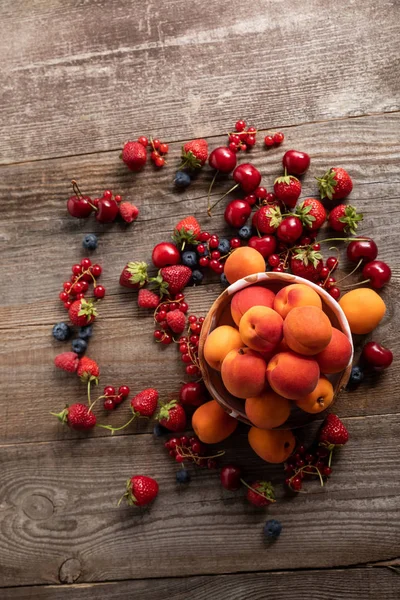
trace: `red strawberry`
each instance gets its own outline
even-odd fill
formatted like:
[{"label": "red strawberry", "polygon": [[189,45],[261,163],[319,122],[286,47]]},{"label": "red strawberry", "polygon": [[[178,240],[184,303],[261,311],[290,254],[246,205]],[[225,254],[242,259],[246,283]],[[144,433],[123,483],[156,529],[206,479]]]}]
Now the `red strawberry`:
[{"label": "red strawberry", "polygon": [[284,203],[286,207],[290,208],[294,208],[299,197],[301,192],[301,184],[299,180],[295,177],[287,174],[285,169],[285,175],[277,178],[274,183],[274,192],[276,196],[280,201]]},{"label": "red strawberry", "polygon": [[265,234],[269,234],[274,233],[282,221],[282,217],[280,209],[278,205],[269,205],[267,204],[260,207],[254,214],[252,220],[253,225],[260,233]]},{"label": "red strawberry", "polygon": [[160,297],[155,293],[147,289],[140,289],[138,295],[138,305],[140,308],[155,309],[158,305],[160,301]]},{"label": "red strawberry", "polygon": [[319,278],[319,274],[323,266],[322,256],[319,252],[314,250],[310,246],[305,248],[299,248],[295,249],[295,253],[290,260],[290,267],[293,274],[311,281],[317,282]]},{"label": "red strawberry", "polygon": [[100,374],[100,370],[96,362],[88,357],[84,355],[79,361],[77,372],[77,374],[81,379],[83,381],[89,381],[87,380],[98,382],[97,379]]},{"label": "red strawberry", "polygon": [[355,234],[358,227],[358,222],[363,219],[363,215],[357,213],[355,208],[353,206],[341,204],[337,206],[330,212],[328,220],[330,226],[336,231],[343,231],[347,233]]},{"label": "red strawberry", "polygon": [[166,318],[167,323],[170,328],[173,332],[178,334],[182,333],[185,328],[186,321],[184,313],[177,309],[167,313]]},{"label": "red strawberry", "polygon": [[70,372],[74,372],[78,369],[79,358],[77,354],[73,352],[65,352],[58,355],[54,358],[54,362],[55,366],[65,371]]},{"label": "red strawberry", "polygon": [[76,403],[70,406],[67,405],[65,409],[59,413],[50,413],[57,417],[63,424],[67,424],[71,428],[75,430],[82,431],[92,429],[96,424],[96,417],[89,409],[87,405],[79,403]]},{"label": "red strawberry", "polygon": [[186,143],[182,148],[182,164],[180,168],[187,168],[197,169],[202,167],[206,161],[208,157],[208,142],[204,139],[197,139]]},{"label": "red strawberry", "polygon": [[80,327],[85,326],[93,322],[98,314],[96,309],[92,301],[82,298],[82,299],[74,301],[69,309],[69,318],[73,324]]},{"label": "red strawberry", "polygon": [[319,433],[318,440],[320,444],[326,446],[331,450],[336,446],[346,444],[349,438],[348,431],[340,419],[335,414],[329,414],[326,418]]},{"label": "red strawberry", "polygon": [[270,482],[262,481],[257,481],[246,487],[248,487],[246,496],[247,500],[252,504],[258,507],[264,507],[274,502],[275,502],[275,495],[273,486]]},{"label": "red strawberry", "polygon": [[350,175],[342,168],[332,168],[321,178],[317,178],[321,199],[327,198],[331,200],[340,200],[349,195],[353,188],[353,184]]},{"label": "red strawberry", "polygon": [[134,414],[145,417],[150,417],[154,414],[157,409],[159,395],[157,389],[149,388],[142,391],[135,396],[131,401],[131,408]]},{"label": "red strawberry", "polygon": [[128,202],[122,202],[119,206],[119,211],[122,218],[125,222],[130,223],[136,220],[138,216],[139,212],[138,208],[134,205]]},{"label": "red strawberry", "polygon": [[137,142],[133,141],[129,141],[125,143],[120,157],[130,170],[137,172],[141,170],[144,166],[146,162],[147,158],[146,150],[143,145]]},{"label": "red strawberry", "polygon": [[296,211],[305,228],[311,231],[315,231],[319,230],[325,221],[327,216],[326,211],[324,207],[320,201],[314,198],[307,198],[297,206]]},{"label": "red strawberry", "polygon": [[159,489],[157,481],[152,478],[142,475],[136,475],[126,481],[126,492],[120,500],[118,505],[124,498],[129,506],[145,506],[152,502],[157,496]]},{"label": "red strawberry", "polygon": [[148,280],[147,265],[145,262],[129,262],[124,268],[121,273],[119,281],[120,285],[132,289],[138,289],[144,286]]},{"label": "red strawberry", "polygon": [[183,407],[176,400],[172,400],[172,401],[162,406],[157,416],[160,424],[170,430],[176,432],[184,430],[186,425],[186,414]]},{"label": "red strawberry", "polygon": [[175,226],[174,231],[172,238],[174,242],[179,248],[183,249],[186,243],[191,244],[196,244],[197,240],[197,237],[201,231],[200,225],[197,220],[194,216],[188,216],[183,219]]},{"label": "red strawberry", "polygon": [[166,294],[168,295],[174,295],[182,291],[189,281],[192,273],[190,268],[182,265],[175,265],[173,266],[163,267],[159,272],[156,278],[152,278],[151,281],[155,283],[159,288],[160,297]]}]

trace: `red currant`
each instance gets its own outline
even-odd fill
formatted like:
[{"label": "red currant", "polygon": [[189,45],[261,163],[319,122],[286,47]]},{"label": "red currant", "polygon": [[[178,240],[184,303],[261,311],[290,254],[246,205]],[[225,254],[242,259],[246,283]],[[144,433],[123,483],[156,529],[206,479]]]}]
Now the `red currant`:
[{"label": "red currant", "polygon": [[188,321],[190,324],[198,322],[197,321],[197,317],[195,315],[191,315],[188,317]]},{"label": "red currant", "polygon": [[163,332],[160,330],[155,330],[153,335],[156,340],[161,340],[161,339],[163,336]]},{"label": "red currant", "polygon": [[238,120],[235,125],[235,128],[237,132],[242,132],[246,127],[246,123],[245,121],[241,119],[242,120]]},{"label": "red currant", "polygon": [[200,372],[197,366],[193,364],[189,364],[191,365],[187,365],[185,369],[187,374],[190,375],[198,375]]},{"label": "red currant", "polygon": [[103,198],[110,199],[112,198],[112,191],[108,190],[105,190],[103,193]]},{"label": "red currant", "polygon": [[69,292],[72,286],[72,283],[68,281],[67,281],[63,283],[63,287],[64,291]]},{"label": "red currant", "polygon": [[102,272],[102,267],[98,264],[96,264],[91,267],[91,272],[95,278],[100,276]]},{"label": "red currant", "polygon": [[191,356],[187,353],[183,353],[181,356],[182,363],[183,362],[187,364],[190,364],[192,361]]},{"label": "red currant", "polygon": [[235,145],[240,144],[240,136],[236,134],[231,134],[229,137],[229,142],[235,144]]},{"label": "red currant", "polygon": [[137,141],[142,145],[145,147],[147,147],[148,143],[148,138],[145,136],[140,136]]},{"label": "red currant", "polygon": [[67,302],[69,298],[69,294],[67,292],[63,291],[59,293],[59,299],[63,302]]},{"label": "red currant", "polygon": [[103,286],[99,285],[94,288],[93,293],[95,297],[95,298],[100,299],[104,297],[106,292],[105,288]]},{"label": "red currant", "polygon": [[209,247],[212,249],[214,249],[218,247],[219,243],[219,238],[216,236],[211,236],[211,237],[209,240]]},{"label": "red currant", "polygon": [[128,396],[130,392],[130,388],[128,386],[124,385],[121,385],[118,390],[118,394],[123,396],[124,398]]},{"label": "red currant", "polygon": [[230,246],[235,249],[241,246],[241,240],[238,238],[232,238],[230,241]]},{"label": "red currant", "polygon": [[152,145],[156,150],[159,149],[161,143],[159,139],[156,138],[152,140]]},{"label": "red currant", "polygon": [[106,400],[105,398],[103,405],[105,410],[113,410],[115,406],[114,400],[111,398],[107,398]]},{"label": "red currant", "polygon": [[319,243],[317,243],[313,245],[312,248],[315,251],[319,251],[321,247]]},{"label": "red currant", "polygon": [[168,345],[172,343],[173,342],[173,338],[172,337],[169,333],[165,333],[161,340],[161,343],[165,345]]},{"label": "red currant", "polygon": [[326,259],[326,266],[329,270],[330,271],[334,271],[337,267],[339,263],[337,258],[332,256]]},{"label": "red currant", "polygon": [[168,144],[164,143],[161,143],[159,149],[159,151],[163,154],[167,154],[169,150]]},{"label": "red currant", "polygon": [[210,239],[211,235],[209,232],[203,231],[198,235],[198,237],[199,241],[203,242],[207,242]]},{"label": "red currant", "polygon": [[254,146],[256,143],[256,137],[253,135],[248,135],[246,139],[247,146]]},{"label": "red currant", "polygon": [[206,249],[206,246],[203,244],[198,244],[198,245],[196,249],[198,254],[202,255],[202,253],[203,255]]},{"label": "red currant", "polygon": [[259,187],[254,191],[254,195],[259,199],[265,199],[267,195],[267,189],[263,187]]},{"label": "red currant", "polygon": [[284,272],[284,270],[283,266],[279,265],[277,266],[272,269],[274,273],[275,272]]},{"label": "red currant", "polygon": [[211,254],[211,259],[218,260],[220,258],[221,254],[219,251],[212,251]]},{"label": "red currant", "polygon": [[278,200],[277,199],[274,193],[270,192],[268,192],[265,198],[265,202],[268,203],[274,203]]},{"label": "red currant", "polygon": [[73,292],[77,294],[83,292],[83,287],[82,282],[78,281],[79,282],[74,283],[73,288]]},{"label": "red currant", "polygon": [[179,345],[179,350],[181,354],[186,354],[188,350],[188,346],[187,343],[183,343]]},{"label": "red currant", "polygon": [[280,263],[280,258],[277,254],[273,254],[268,257],[268,262],[271,267],[277,267]]},{"label": "red currant", "polygon": [[175,302],[171,302],[169,306],[169,310],[172,311],[179,309],[179,303]]},{"label": "red currant", "polygon": [[71,269],[73,274],[77,276],[79,276],[82,272],[82,266],[79,264],[74,264]]},{"label": "red currant", "polygon": [[199,260],[199,265],[202,267],[207,267],[209,265],[209,261],[210,262],[208,257],[201,257]]},{"label": "red currant", "polygon": [[187,312],[189,307],[187,303],[185,302],[181,302],[179,306],[179,310],[184,313],[186,313]]},{"label": "red currant", "polygon": [[72,302],[71,301],[67,301],[65,302],[64,303],[64,307],[66,310],[70,310],[68,309],[72,306]]},{"label": "red currant", "polygon": [[114,387],[112,386],[105,386],[103,390],[103,394],[106,396],[111,396],[115,395],[116,392]]},{"label": "red currant", "polygon": [[87,292],[89,288],[89,285],[87,281],[86,280],[82,280],[80,281],[82,288],[82,292]]},{"label": "red currant", "polygon": [[264,142],[267,147],[270,147],[274,145],[274,140],[273,136],[269,135],[268,135],[264,137]]},{"label": "red currant", "polygon": [[165,160],[164,158],[159,156],[159,157],[156,158],[154,162],[156,167],[160,168],[164,166],[166,161]]},{"label": "red currant", "polygon": [[83,269],[83,270],[87,270],[92,264],[91,260],[88,258],[83,258],[81,261],[81,265]]},{"label": "red currant", "polygon": [[284,135],[282,132],[278,132],[273,135],[273,140],[274,144],[281,144],[284,140]]},{"label": "red currant", "polygon": [[252,206],[256,204],[257,200],[257,198],[255,194],[248,194],[244,199],[245,203],[246,202]]},{"label": "red currant", "polygon": [[324,280],[329,276],[330,270],[328,267],[322,267],[319,273],[321,280]]},{"label": "red currant", "polygon": [[329,288],[328,293],[336,300],[338,300],[340,296],[341,293],[339,288],[335,286]]},{"label": "red currant", "polygon": [[199,338],[199,336],[194,334],[189,337],[189,339],[190,343],[195,345],[198,344]]}]

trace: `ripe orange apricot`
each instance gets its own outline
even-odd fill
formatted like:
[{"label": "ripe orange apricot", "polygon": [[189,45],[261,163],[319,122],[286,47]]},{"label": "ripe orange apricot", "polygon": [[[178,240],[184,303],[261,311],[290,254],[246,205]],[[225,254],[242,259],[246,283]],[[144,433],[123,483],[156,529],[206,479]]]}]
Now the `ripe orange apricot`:
[{"label": "ripe orange apricot", "polygon": [[314,358],[319,364],[321,372],[327,374],[338,373],[347,367],[352,355],[352,344],[344,333],[336,328],[332,327],[332,337],[327,347],[321,352],[315,355]]},{"label": "ripe orange apricot", "polygon": [[375,329],[383,317],[386,311],[386,305],[380,296],[373,290],[369,288],[359,288],[350,291],[343,295],[339,302],[339,304],[348,320],[351,332],[355,334],[366,334]]},{"label": "ripe orange apricot", "polygon": [[256,397],[247,398],[245,404],[245,412],[250,421],[257,427],[263,429],[272,429],[281,425],[286,421],[290,414],[291,405],[289,400],[277,394],[273,391],[269,390]]},{"label": "ripe orange apricot", "polygon": [[316,387],[311,393],[301,399],[296,401],[296,405],[304,411],[308,413],[315,414],[323,411],[332,403],[334,396],[334,391],[331,382],[325,377],[320,377]]},{"label": "ripe orange apricot", "polygon": [[224,270],[225,275],[229,283],[231,284],[238,280],[254,273],[265,272],[265,261],[262,255],[258,251],[253,248],[247,246],[245,247],[240,247],[236,249],[230,254],[226,260]]},{"label": "ripe orange apricot", "polygon": [[318,293],[307,284],[291,284],[281,289],[275,296],[273,308],[285,319],[288,313],[294,308],[300,306],[315,306],[322,309],[322,302]]},{"label": "ripe orange apricot", "polygon": [[234,432],[238,424],[237,420],[229,415],[214,399],[203,404],[197,408],[192,417],[192,426],[197,436],[203,443],[210,444],[217,443],[225,439]]},{"label": "ripe orange apricot", "polygon": [[301,306],[293,308],[289,313],[284,321],[283,330],[283,335],[288,346],[295,352],[306,355],[313,355],[322,351],[330,342],[332,335],[332,327],[328,316],[319,308],[315,306]]},{"label": "ripe orange apricot", "polygon": [[289,430],[268,430],[255,427],[251,427],[248,436],[249,443],[252,449],[264,460],[271,463],[281,463],[286,461],[288,457],[292,454],[296,443],[293,433]]},{"label": "ripe orange apricot", "polygon": [[239,326],[241,318],[252,306],[265,306],[272,309],[274,301],[275,295],[270,289],[259,285],[252,285],[235,293],[232,299],[230,307],[233,320]]},{"label": "ripe orange apricot", "polygon": [[210,366],[216,370],[220,371],[222,363],[226,356],[231,350],[240,348],[243,344],[239,331],[235,328],[228,325],[224,325],[216,328],[207,336],[204,347],[204,358]]}]

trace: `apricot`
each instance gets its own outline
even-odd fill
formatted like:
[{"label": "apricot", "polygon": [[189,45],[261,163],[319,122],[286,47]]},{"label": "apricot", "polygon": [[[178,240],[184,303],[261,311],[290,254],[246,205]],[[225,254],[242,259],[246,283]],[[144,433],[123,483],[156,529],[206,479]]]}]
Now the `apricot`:
[{"label": "apricot", "polygon": [[290,349],[298,353],[308,355],[313,355],[319,353],[329,344],[332,334],[332,327],[328,316],[319,308],[315,306],[300,306],[292,309],[288,314],[284,322],[283,331],[285,340]]},{"label": "apricot", "polygon": [[214,399],[203,404],[197,408],[192,417],[192,426],[197,436],[203,443],[210,444],[218,443],[225,439],[234,432],[238,424],[237,420],[229,415]]},{"label": "apricot", "polygon": [[292,454],[296,443],[293,433],[289,430],[268,430],[255,427],[251,427],[248,434],[248,440],[251,447],[257,455],[264,460],[271,463],[281,463],[286,461],[288,457]]},{"label": "apricot", "polygon": [[328,374],[337,373],[343,370],[349,363],[352,353],[352,346],[346,335],[338,329],[333,327],[331,340],[326,348],[321,352],[314,356],[320,367],[320,372]]},{"label": "apricot", "polygon": [[231,308],[230,304],[227,304],[222,311],[219,317],[218,321],[218,325],[228,325],[233,327],[237,327],[232,317],[231,312]]},{"label": "apricot", "polygon": [[254,285],[243,289],[234,294],[231,303],[231,311],[232,317],[237,326],[239,324],[240,320],[244,313],[254,306],[266,306],[272,309],[274,302],[275,294],[270,290],[261,286]]},{"label": "apricot", "polygon": [[281,289],[275,296],[273,309],[280,314],[283,319],[285,319],[287,315],[293,308],[301,306],[314,306],[322,309],[322,302],[318,293],[308,285],[304,284],[291,284]]},{"label": "apricot", "polygon": [[239,331],[235,328],[228,325],[224,325],[216,328],[210,333],[206,339],[203,352],[205,360],[214,369],[220,371],[222,363],[226,356],[231,350],[241,348],[243,345]]},{"label": "apricot", "polygon": [[245,345],[254,350],[267,353],[273,351],[282,339],[283,323],[282,317],[272,309],[265,306],[252,306],[242,317],[240,321],[239,328],[240,335]]},{"label": "apricot", "polygon": [[315,389],[311,393],[296,401],[296,405],[304,411],[308,413],[316,414],[326,409],[332,403],[334,396],[334,392],[332,384],[327,378],[322,376],[319,380]]},{"label": "apricot", "polygon": [[317,385],[320,374],[320,370],[317,362],[312,358],[289,352],[283,352],[275,355],[268,364],[267,369],[267,376],[268,382],[272,389],[278,394],[286,398],[293,400],[299,400],[313,391]]},{"label": "apricot", "polygon": [[266,381],[266,362],[258,353],[248,348],[232,349],[226,356],[222,364],[221,373],[222,380],[227,390],[233,395],[243,399],[247,397],[257,396],[263,391]]},{"label": "apricot", "polygon": [[245,247],[240,247],[236,249],[230,254],[226,260],[224,270],[225,275],[229,283],[231,284],[240,279],[253,274],[261,272],[265,272],[265,261],[262,255],[258,251],[253,248],[247,246]]},{"label": "apricot", "polygon": [[353,334],[366,334],[375,329],[382,319],[386,311],[386,306],[383,300],[374,290],[367,288],[359,288],[350,291],[343,295],[339,302],[339,304],[343,311],[349,323],[350,329]]},{"label": "apricot", "polygon": [[268,390],[256,397],[247,398],[245,404],[245,412],[250,421],[257,427],[264,429],[270,429],[281,426],[289,417],[291,408],[290,401],[271,390]]}]

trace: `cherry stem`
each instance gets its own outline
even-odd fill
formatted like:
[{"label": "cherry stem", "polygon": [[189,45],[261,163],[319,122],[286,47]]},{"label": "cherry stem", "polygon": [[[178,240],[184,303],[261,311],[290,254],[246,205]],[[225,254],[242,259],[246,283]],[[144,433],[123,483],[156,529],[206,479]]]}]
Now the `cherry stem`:
[{"label": "cherry stem", "polygon": [[211,217],[211,208],[212,210],[210,199],[211,192],[217,176],[219,172],[219,170],[216,170],[208,190],[207,203],[207,212],[209,217]]},{"label": "cherry stem", "polygon": [[369,283],[371,280],[369,279],[365,279],[367,280],[364,280],[348,286],[343,286],[342,289],[348,289],[361,285]]},{"label": "cherry stem", "polygon": [[214,207],[218,205],[221,200],[223,199],[229,194],[239,187],[239,184],[236,184],[222,196],[209,208],[208,212],[209,216],[211,216],[211,212]]},{"label": "cherry stem", "polygon": [[354,269],[344,277],[335,283],[338,284],[345,280],[346,279],[358,270],[363,261],[362,257]]},{"label": "cherry stem", "polygon": [[123,429],[132,423],[135,418],[136,418],[136,414],[134,414],[130,420],[128,422],[121,426],[116,428],[108,425],[97,424],[97,426],[111,431],[112,435],[113,435],[115,431],[119,431]]},{"label": "cherry stem", "polygon": [[73,188],[73,192],[79,197],[82,197],[83,195],[76,181],[77,180],[72,180],[71,183]]},{"label": "cherry stem", "polygon": [[329,238],[321,240],[317,240],[318,243],[324,243],[334,241],[350,242],[355,241],[368,241],[368,238],[360,238],[355,237],[351,238]]}]

